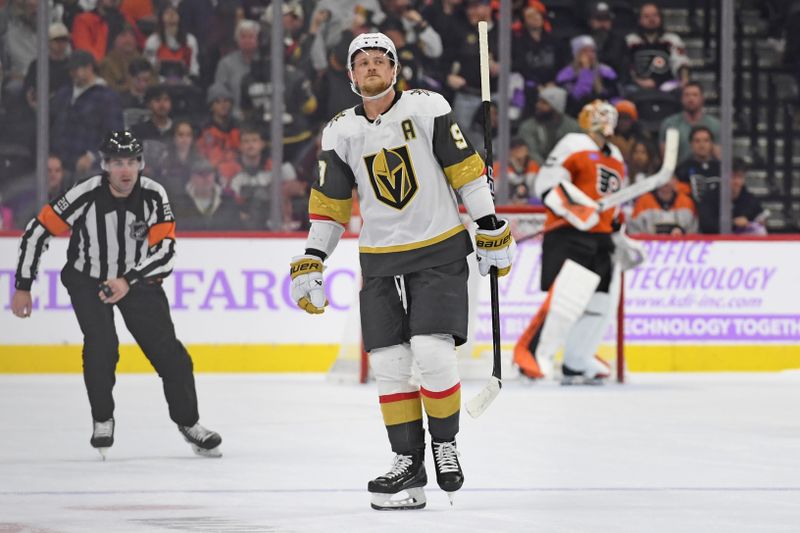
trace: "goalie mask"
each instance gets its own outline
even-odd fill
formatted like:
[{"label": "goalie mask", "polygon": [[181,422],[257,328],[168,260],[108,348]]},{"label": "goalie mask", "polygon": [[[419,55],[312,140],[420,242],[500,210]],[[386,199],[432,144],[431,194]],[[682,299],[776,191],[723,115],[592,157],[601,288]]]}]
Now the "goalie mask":
[{"label": "goalie mask", "polygon": [[[391,39],[382,33],[366,33],[358,36],[353,39],[349,46],[347,60],[347,68],[350,80],[351,90],[360,97],[367,100],[375,100],[381,98],[390,92],[396,83],[397,79],[398,64],[396,48]],[[363,50],[378,53],[382,53],[392,62],[393,68],[393,75],[391,85],[379,94],[372,96],[366,96],[362,94],[356,84],[353,69],[354,63],[354,59],[358,52]]]},{"label": "goalie mask", "polygon": [[578,120],[580,127],[585,130],[591,132],[600,133],[605,137],[609,137],[613,135],[617,124],[618,113],[615,107],[603,100],[596,100],[584,106],[579,115]]}]

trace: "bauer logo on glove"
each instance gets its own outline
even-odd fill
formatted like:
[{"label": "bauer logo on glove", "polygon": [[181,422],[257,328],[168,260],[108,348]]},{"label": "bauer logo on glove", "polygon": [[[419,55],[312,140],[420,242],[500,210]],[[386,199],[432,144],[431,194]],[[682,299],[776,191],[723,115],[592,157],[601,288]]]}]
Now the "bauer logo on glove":
[{"label": "bauer logo on glove", "polygon": [[510,231],[510,226],[507,220],[500,219],[498,229],[490,230],[478,228],[475,235],[476,251],[480,275],[486,276],[490,271],[491,267],[496,267],[498,276],[501,277],[509,273],[516,250],[516,245]]},{"label": "bauer logo on glove", "polygon": [[300,308],[311,314],[322,314],[328,303],[325,293],[322,271],[324,267],[320,258],[312,255],[295,256],[290,264],[291,286],[291,296]]}]

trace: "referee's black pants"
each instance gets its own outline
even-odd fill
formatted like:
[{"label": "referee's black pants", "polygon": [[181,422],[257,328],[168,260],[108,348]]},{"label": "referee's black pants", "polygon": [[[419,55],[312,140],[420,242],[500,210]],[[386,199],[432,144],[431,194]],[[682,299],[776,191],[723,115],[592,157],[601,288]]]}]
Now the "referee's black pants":
[{"label": "referee's black pants", "polygon": [[[199,419],[192,361],[184,346],[176,337],[166,296],[160,285],[141,282],[131,286],[125,297],[114,305],[119,308],[128,329],[162,380],[164,392],[168,404],[170,417],[178,425],[193,426]],[[84,338],[83,355],[83,372],[93,418],[97,421],[105,421],[113,416],[114,404],[112,392],[115,382],[115,370],[119,359],[118,342],[114,321],[113,305],[103,303],[98,297],[99,287],[97,281],[77,271],[70,266],[66,266],[61,273],[61,281],[67,289]]]}]

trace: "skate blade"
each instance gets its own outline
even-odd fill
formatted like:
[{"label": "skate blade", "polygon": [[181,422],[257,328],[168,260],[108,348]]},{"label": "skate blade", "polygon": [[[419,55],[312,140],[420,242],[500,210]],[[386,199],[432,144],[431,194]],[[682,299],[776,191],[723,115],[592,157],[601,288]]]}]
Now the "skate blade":
[{"label": "skate blade", "polygon": [[108,452],[110,448],[108,447],[99,447],[95,449],[99,452],[100,456],[101,454],[102,461],[106,461]]},{"label": "skate blade", "polygon": [[218,446],[214,448],[210,449],[205,449],[198,446],[194,444],[191,444],[192,449],[195,454],[202,457],[214,458],[218,458],[222,457],[222,453]]},{"label": "skate blade", "polygon": [[571,376],[567,377],[562,377],[561,382],[561,386],[601,386],[606,384],[608,377],[600,377],[590,378],[583,376]]},{"label": "skate blade", "polygon": [[449,492],[445,493],[447,494],[449,501],[451,507],[454,507],[454,497],[455,493],[453,492]]},{"label": "skate blade", "polygon": [[[371,507],[376,510],[412,510],[425,508],[426,503],[425,490],[421,487],[407,489],[394,494],[371,493]],[[394,497],[400,495],[400,499],[391,499]],[[403,497],[403,492],[408,495]]]}]

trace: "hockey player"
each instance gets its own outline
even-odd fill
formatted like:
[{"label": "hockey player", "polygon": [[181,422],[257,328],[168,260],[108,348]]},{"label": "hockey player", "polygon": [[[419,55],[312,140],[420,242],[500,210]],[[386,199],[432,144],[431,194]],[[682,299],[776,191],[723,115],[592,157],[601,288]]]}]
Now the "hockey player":
[{"label": "hockey player", "polygon": [[61,281],[67,289],[84,338],[83,355],[83,373],[94,422],[90,443],[105,457],[106,450],[113,444],[115,428],[113,390],[119,353],[114,321],[114,306],[120,311],[129,330],[162,379],[170,417],[198,455],[219,457],[220,436],[200,425],[191,357],[175,335],[167,300],[161,285],[162,279],[171,273],[175,251],[175,222],[164,188],[155,181],[140,174],[144,166],[143,145],[127,130],[109,133],[100,148],[102,173],[84,180],[45,206],[28,225],[21,239],[12,308],[14,315],[23,318],[30,317],[32,308],[31,287],[36,276],[39,260],[51,237],[72,229],[65,265],[61,273]]},{"label": "hockey player", "polygon": [[626,169],[621,153],[608,139],[613,134],[617,119],[617,110],[607,102],[596,100],[583,107],[578,120],[585,133],[571,133],[563,137],[554,148],[540,171],[535,184],[535,192],[548,208],[546,226],[564,225],[544,234],[542,249],[541,289],[548,292],[545,301],[515,346],[513,359],[525,377],[538,378],[552,376],[554,372],[553,360],[559,348],[564,347],[562,371],[564,383],[602,383],[609,375],[609,366],[594,355],[611,317],[613,294],[619,288],[611,282],[614,277],[614,261],[611,254],[618,256],[623,270],[634,266],[644,258],[640,248],[626,238],[616,225],[616,209],[598,213],[597,200],[620,189],[626,180]]},{"label": "hockey player", "polygon": [[[478,223],[476,237],[480,272],[485,275],[495,266],[500,276],[509,273],[515,247],[507,221],[497,220],[482,161],[455,121],[450,106],[440,94],[418,90],[402,92],[395,89],[398,67],[395,45],[384,34],[374,33],[360,35],[350,43],[347,64],[352,90],[362,98],[362,104],[335,115],[323,131],[318,180],[312,188],[309,206],[311,226],[304,254],[291,259],[292,298],[309,313],[323,313],[326,301],[323,283],[323,262],[333,251],[350,217],[353,188],[357,189],[363,221],[359,244],[363,283],[360,294],[362,337],[378,387],[379,400],[391,447],[396,456],[391,470],[367,483],[374,509],[417,509],[425,506],[425,441],[421,409],[427,413],[438,485],[451,496],[464,482],[455,440],[459,428],[460,390],[455,348],[466,341],[468,309],[466,256],[473,251],[471,240],[459,217],[454,191],[458,191],[471,218]],[[412,364],[419,370],[421,384],[411,382]]]}]

